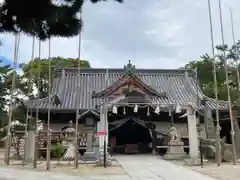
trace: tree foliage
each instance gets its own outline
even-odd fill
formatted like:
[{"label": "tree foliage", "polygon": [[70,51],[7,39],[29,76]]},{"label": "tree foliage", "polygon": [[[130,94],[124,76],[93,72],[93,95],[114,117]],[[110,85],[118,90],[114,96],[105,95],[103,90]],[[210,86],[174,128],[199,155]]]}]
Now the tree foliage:
[{"label": "tree foliage", "polygon": [[[24,97],[27,97],[32,99],[37,97],[34,93],[34,89],[38,88],[40,92],[40,98],[47,96],[49,87],[48,79],[49,71],[49,62],[51,66],[51,80],[55,77],[58,69],[63,68],[77,68],[80,64],[80,68],[90,68],[90,65],[88,61],[69,58],[54,57],[49,60],[47,59],[39,59],[37,58],[29,62],[24,64],[19,64],[24,74],[16,74],[15,87],[13,93],[13,98],[14,104],[18,106],[18,108],[15,108],[13,114],[13,118],[21,122],[24,122],[26,117],[25,114],[25,108],[22,102]],[[1,121],[0,127],[6,124],[7,116],[6,107],[10,106],[9,105],[9,98],[11,94],[12,86],[13,74],[16,73],[9,65],[5,66],[0,66],[0,123]],[[39,87],[38,84],[38,79],[39,81]],[[1,59],[0,62],[1,65]]]},{"label": "tree foliage", "polygon": [[28,88],[30,84],[31,85],[30,94],[26,93],[28,97],[34,97],[33,94],[33,89],[34,87],[39,89],[40,94],[40,98],[47,96],[48,91],[49,87],[48,78],[49,80],[49,64],[51,68],[51,79],[53,79],[56,75],[57,70],[60,68],[77,68],[79,64],[81,69],[82,68],[90,68],[90,66],[89,61],[70,58],[52,57],[54,58],[48,59],[39,59],[37,58],[32,61],[28,62],[30,63],[22,64],[20,65],[23,71],[23,75],[21,76],[22,82],[22,87],[21,85],[22,91],[26,92],[26,88]]},{"label": "tree foliage", "polygon": [[[7,111],[9,107],[10,103],[11,90],[13,93],[12,94],[12,99],[15,105],[22,105],[22,95],[25,95],[26,91],[27,92],[25,87],[23,83],[22,84],[22,79],[20,75],[18,75],[11,67],[10,69],[10,65],[5,65],[7,66],[0,66],[0,118],[1,122],[0,123],[0,127],[1,127],[6,124],[7,118]],[[23,122],[23,118],[25,117],[19,110],[23,108],[18,108],[13,114],[15,120],[15,118],[17,119],[22,122]],[[12,86],[13,74],[16,73],[15,84],[15,88],[12,90]],[[0,59],[0,63],[1,65],[1,61]],[[20,113],[20,117],[19,115]]]},{"label": "tree foliage", "polygon": [[[222,46],[218,45],[220,46],[216,46],[218,53],[215,58],[215,63],[217,79],[218,97],[219,99],[223,100],[227,100],[228,96],[227,97],[226,83],[228,83],[229,84],[231,96],[233,101],[237,99],[239,94],[238,90],[236,62],[238,58],[237,54],[237,50],[236,46],[234,46],[230,48],[229,49],[227,45]],[[214,61],[212,57],[211,58],[208,54],[204,54],[206,55],[201,56],[201,59],[197,61],[192,61],[190,62],[185,66],[186,68],[197,69],[198,78],[203,91],[206,95],[210,97],[215,98],[214,92],[215,88],[214,86],[213,71],[213,65]],[[224,61],[226,60],[227,70],[229,80],[230,81],[226,82],[225,68],[225,64]],[[225,52],[225,57],[224,55]]]},{"label": "tree foliage", "polygon": [[[10,72],[10,66],[0,66],[0,118],[1,122],[0,127],[2,127],[4,119],[5,121],[7,117],[6,109],[5,111],[5,106],[7,105],[6,103],[6,99],[5,97],[9,94],[8,87],[6,81],[8,75],[7,74],[9,70]],[[0,59],[0,65],[2,61]]]},{"label": "tree foliage", "polygon": [[[0,32],[12,32],[14,33],[19,32],[23,32],[30,35],[37,36],[41,39],[45,39],[54,36],[69,37],[77,35],[81,29],[82,23],[79,17],[78,18],[78,14],[82,7],[84,0],[33,0],[6,0],[0,4]],[[105,0],[90,0],[95,3]],[[122,2],[122,0],[115,0],[119,2]]]}]

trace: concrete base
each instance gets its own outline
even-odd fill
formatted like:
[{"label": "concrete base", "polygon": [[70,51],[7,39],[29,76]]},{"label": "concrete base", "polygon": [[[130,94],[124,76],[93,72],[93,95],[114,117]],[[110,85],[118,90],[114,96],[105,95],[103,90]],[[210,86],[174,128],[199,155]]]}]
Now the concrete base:
[{"label": "concrete base", "polygon": [[169,147],[166,154],[165,154],[163,158],[167,160],[175,160],[184,159],[186,157],[186,153],[184,151],[184,143],[180,141],[176,140],[178,141],[175,141],[173,140],[169,142]]},{"label": "concrete base", "polygon": [[86,161],[84,162],[89,161],[97,161],[97,156],[95,152],[85,152],[83,156],[83,161]]},{"label": "concrete base", "polygon": [[157,155],[157,153],[155,149],[152,150],[152,155]]},{"label": "concrete base", "polygon": [[[104,162],[102,161],[97,161],[96,164],[96,166],[104,166]],[[111,161],[107,161],[106,164],[106,166],[112,166],[112,162]]]},{"label": "concrete base", "polygon": [[[100,152],[98,156],[97,157],[96,165],[99,166],[104,166],[104,154]],[[106,166],[112,166],[112,162],[111,157],[109,153],[107,153],[106,158]]]},{"label": "concrete base", "polygon": [[168,160],[181,160],[185,158],[186,156],[187,155],[179,154],[167,154],[165,155],[164,155],[163,159]]},{"label": "concrete base", "polygon": [[201,159],[199,158],[194,159],[188,158],[189,159],[184,159],[185,163],[189,166],[197,166],[201,165]]}]

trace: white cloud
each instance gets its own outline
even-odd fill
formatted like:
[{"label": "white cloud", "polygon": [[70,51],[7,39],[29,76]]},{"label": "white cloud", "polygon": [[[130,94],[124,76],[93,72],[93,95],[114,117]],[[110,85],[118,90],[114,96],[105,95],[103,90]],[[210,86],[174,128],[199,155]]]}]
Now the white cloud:
[{"label": "white cloud", "polygon": [[[84,21],[83,38],[81,58],[89,60],[93,67],[121,67],[128,62],[129,58],[138,68],[177,68],[192,60],[198,59],[203,53],[210,52],[209,24],[208,15],[207,0],[164,0],[158,1],[152,0],[146,1],[132,0],[121,4],[110,1],[93,5],[89,3],[85,4],[83,17]],[[223,0],[223,5],[224,27],[225,39],[227,43],[231,44],[232,42],[230,21],[229,6],[233,6],[236,39],[240,39],[240,20],[240,10],[240,0]],[[74,38],[53,38],[52,43],[51,55],[56,56],[71,57],[75,58],[78,54],[78,37]],[[218,1],[212,1],[214,36],[216,44],[221,43],[219,20]],[[0,48],[0,54],[12,58],[13,54],[14,38],[9,35],[4,34],[0,36],[3,41],[4,46]],[[19,57],[21,62],[29,61],[31,54],[31,45],[32,41],[30,37],[23,37],[21,42],[20,55]],[[42,50],[42,57],[48,57],[48,49],[47,42],[44,42]],[[35,49],[37,52],[37,44]]]}]

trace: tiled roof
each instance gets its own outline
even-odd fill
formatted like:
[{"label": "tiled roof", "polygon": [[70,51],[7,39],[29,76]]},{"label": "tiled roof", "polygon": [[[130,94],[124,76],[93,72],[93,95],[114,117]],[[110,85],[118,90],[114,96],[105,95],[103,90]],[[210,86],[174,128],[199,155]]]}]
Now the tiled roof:
[{"label": "tiled roof", "polygon": [[[99,92],[106,88],[113,83],[119,79],[124,73],[124,69],[99,69],[93,68],[91,69],[81,69],[79,76],[77,75],[79,71],[76,69],[62,69],[59,74],[59,76],[55,78],[53,85],[52,94],[58,96],[61,103],[57,105],[54,103],[51,104],[51,109],[60,110],[75,110],[78,108],[81,110],[87,110],[91,109],[93,110],[100,104],[101,98],[92,98],[93,92]],[[170,105],[184,105],[189,102],[197,104],[197,101],[201,101],[204,97],[207,99],[207,103],[211,109],[215,109],[216,105],[215,100],[210,98],[206,97],[200,89],[196,82],[196,80],[193,75],[193,71],[180,69],[176,70],[170,70],[138,69],[137,72],[137,76],[147,85],[155,89],[159,92],[166,92],[167,98],[161,97],[154,97],[152,103],[159,103],[162,107],[167,107]],[[38,100],[30,101],[24,103],[30,107],[36,108],[38,103],[40,109],[48,109],[48,98]],[[224,101],[220,101],[220,109],[226,109],[228,104]],[[202,110],[203,106],[201,105],[197,107]]]},{"label": "tiled roof", "polygon": [[147,91],[149,95],[161,97],[161,96],[165,96],[167,95],[163,92],[159,92],[155,89],[145,83],[136,75],[130,74],[131,73],[127,73],[123,75],[120,78],[112,84],[106,88],[95,94],[94,93],[94,97],[100,97],[105,96],[109,94],[120,87],[130,82],[130,81],[134,82],[136,86],[138,86]]}]

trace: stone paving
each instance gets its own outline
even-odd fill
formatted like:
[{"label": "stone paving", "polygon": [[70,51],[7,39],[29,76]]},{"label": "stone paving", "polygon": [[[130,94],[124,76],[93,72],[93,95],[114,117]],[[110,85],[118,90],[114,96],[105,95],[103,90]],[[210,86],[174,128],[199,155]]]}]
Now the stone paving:
[{"label": "stone paving", "polygon": [[119,162],[128,173],[129,175],[132,179],[145,180],[149,179],[156,180],[175,180],[173,179],[182,180],[217,180],[215,179],[207,176],[191,170],[187,168],[180,166],[164,160],[162,159],[158,156],[144,156],[140,155],[142,156],[121,156],[117,157],[118,162]]},{"label": "stone paving", "polygon": [[[153,156],[135,155],[130,156],[117,156],[116,158],[119,162],[126,173],[122,173],[117,175],[113,173],[110,175],[96,175],[93,170],[88,176],[79,174],[74,176],[59,172],[58,173],[54,172],[36,172],[33,170],[22,169],[12,168],[8,168],[4,167],[0,168],[0,180],[22,180],[23,178],[26,180],[38,180],[42,179],[51,180],[67,180],[65,179],[72,180],[151,180],[149,179],[156,180],[175,180],[173,179],[182,180],[217,180],[207,176],[191,170],[187,168],[160,159],[160,157]],[[114,171],[114,169],[110,168],[102,169],[104,171]]]}]

